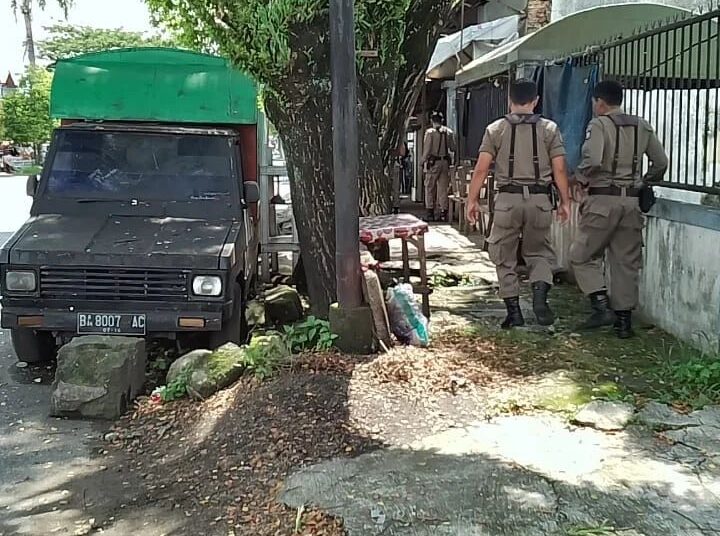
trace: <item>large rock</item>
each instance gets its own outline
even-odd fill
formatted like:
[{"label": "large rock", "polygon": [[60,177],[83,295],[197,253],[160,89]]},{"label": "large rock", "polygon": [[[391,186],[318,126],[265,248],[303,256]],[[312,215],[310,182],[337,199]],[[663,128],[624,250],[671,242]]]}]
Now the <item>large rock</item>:
[{"label": "large rock", "polygon": [[648,426],[654,429],[664,430],[668,430],[700,425],[700,419],[694,415],[687,415],[679,413],[668,406],[659,402],[651,401],[644,406],[638,413],[634,419],[637,424]]},{"label": "large rock", "polygon": [[124,413],[132,400],[141,393],[145,380],[146,352],[144,339],[121,337],[96,336],[77,337],[58,351],[56,374],[51,396],[51,414],[55,416],[77,416],[102,419],[116,419]]},{"label": "large rock", "polygon": [[599,400],[595,400],[582,407],[573,420],[574,423],[584,426],[589,426],[599,430],[612,431],[622,430],[628,425],[634,414],[634,407],[626,403]]},{"label": "large rock", "polygon": [[[167,384],[174,382],[184,374],[186,377],[186,385],[188,394],[195,399],[206,399],[218,391],[226,388],[236,382],[247,368],[285,359],[289,354],[287,347],[279,335],[272,335],[255,336],[249,346],[240,347],[232,343],[228,343],[213,352],[206,350],[197,350],[183,356],[173,363],[167,374]],[[262,354],[264,360],[261,364],[256,356]]]},{"label": "large rock", "polygon": [[266,319],[268,323],[279,325],[290,324],[297,322],[303,317],[303,309],[299,294],[296,290],[289,286],[281,285],[267,292],[265,299],[265,305]]}]

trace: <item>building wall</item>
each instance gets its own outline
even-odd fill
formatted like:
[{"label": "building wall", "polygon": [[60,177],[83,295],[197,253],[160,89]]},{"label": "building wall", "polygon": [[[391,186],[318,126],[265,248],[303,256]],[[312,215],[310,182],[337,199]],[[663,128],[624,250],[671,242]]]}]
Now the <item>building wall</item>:
[{"label": "building wall", "polygon": [[720,243],[720,210],[673,201],[660,200],[647,220],[644,255],[644,267],[641,278],[641,301],[643,314],[660,327],[682,339],[711,352],[720,352],[720,248],[707,246]]},{"label": "building wall", "polygon": [[[720,247],[707,247],[720,242],[720,209],[661,197],[646,221],[640,291],[641,314],[649,321],[681,339],[710,352],[720,352]],[[571,281],[573,279],[568,257],[570,246],[577,232],[578,214],[576,204],[570,224],[563,225],[554,223],[551,233],[552,242],[557,254],[558,266],[568,271]],[[612,283],[607,282],[612,292]]]},{"label": "building wall", "polygon": [[[605,5],[625,3],[634,3],[638,0],[553,0],[552,4],[551,17],[554,20],[582,10]],[[708,4],[707,0],[642,0],[647,2],[684,8],[690,10],[702,7],[705,8]]]}]

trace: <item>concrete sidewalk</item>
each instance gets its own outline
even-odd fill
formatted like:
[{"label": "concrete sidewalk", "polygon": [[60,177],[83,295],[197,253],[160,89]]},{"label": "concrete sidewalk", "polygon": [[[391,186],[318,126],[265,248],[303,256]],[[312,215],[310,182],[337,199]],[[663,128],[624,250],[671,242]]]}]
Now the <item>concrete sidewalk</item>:
[{"label": "concrete sidewalk", "polygon": [[[403,410],[412,398],[397,398],[398,386],[381,383],[371,397],[351,396],[350,419],[371,424],[383,439],[384,448],[353,458],[339,458],[300,470],[286,482],[280,500],[292,507],[317,507],[342,518],[350,536],[390,535],[457,536],[532,536],[551,535],[696,536],[720,533],[720,407],[712,407],[687,417],[653,402],[644,409],[623,406],[629,412],[638,411],[631,422],[612,432],[571,425],[571,415],[541,410],[487,417],[482,400],[475,404],[476,422],[469,422],[460,415],[445,414],[443,430],[431,430],[418,421],[406,444],[396,431],[401,427],[414,428]],[[475,278],[473,285],[437,289],[432,298],[434,333],[500,318],[504,312],[496,293],[494,268],[476,242],[446,225],[434,225],[426,239],[429,256],[435,268],[446,266]],[[539,373],[537,377],[527,376],[525,391],[538,384],[547,385],[553,394],[563,388]],[[561,328],[553,343],[561,345],[576,335]],[[353,384],[361,381],[356,370],[348,391],[368,390]],[[540,332],[537,345],[553,335]],[[445,349],[432,347],[427,353],[438,352],[438,360]],[[400,356],[404,349],[390,351]],[[496,387],[501,397],[504,387]],[[583,346],[583,359],[589,359]]]}]

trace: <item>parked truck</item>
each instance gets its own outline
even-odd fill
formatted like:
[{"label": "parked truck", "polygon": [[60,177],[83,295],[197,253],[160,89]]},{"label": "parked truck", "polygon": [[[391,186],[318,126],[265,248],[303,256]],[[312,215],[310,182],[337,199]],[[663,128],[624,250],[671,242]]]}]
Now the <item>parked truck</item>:
[{"label": "parked truck", "polygon": [[53,359],[59,345],[78,335],[101,334],[175,339],[187,335],[204,336],[207,346],[216,347],[228,341],[241,342],[246,334],[244,309],[255,278],[259,253],[254,204],[258,202],[257,135],[257,99],[255,83],[221,58],[174,49],[144,48],[100,52],[57,62],[51,97],[51,114],[62,122],[54,134],[41,176],[28,179],[28,194],[34,197],[29,219],[0,250],[2,305],[2,327],[11,330],[13,346],[20,361],[39,362]]}]

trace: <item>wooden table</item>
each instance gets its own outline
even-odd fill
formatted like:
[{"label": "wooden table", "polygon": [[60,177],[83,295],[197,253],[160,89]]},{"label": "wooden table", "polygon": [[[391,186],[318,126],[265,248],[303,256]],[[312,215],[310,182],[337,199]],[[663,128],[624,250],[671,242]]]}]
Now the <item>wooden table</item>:
[{"label": "wooden table", "polygon": [[386,215],[360,218],[360,241],[367,246],[397,239],[402,240],[402,269],[404,282],[410,283],[411,275],[415,275],[410,268],[410,262],[409,243],[416,247],[419,264],[419,268],[416,272],[420,279],[420,285],[413,285],[414,293],[422,295],[422,310],[425,317],[430,318],[429,296],[431,292],[428,283],[426,250],[424,236],[430,228],[427,223],[410,214],[399,214],[397,215]]}]

